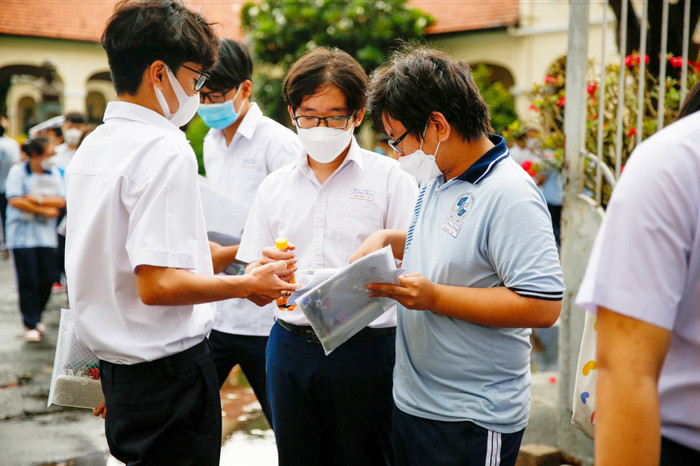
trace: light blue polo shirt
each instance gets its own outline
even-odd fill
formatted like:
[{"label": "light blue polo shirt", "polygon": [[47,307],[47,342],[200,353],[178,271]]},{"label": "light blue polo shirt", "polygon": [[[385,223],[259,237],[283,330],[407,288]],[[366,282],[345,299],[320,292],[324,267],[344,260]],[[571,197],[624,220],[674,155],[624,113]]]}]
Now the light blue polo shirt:
[{"label": "light blue polo shirt", "polygon": [[[57,248],[56,219],[29,213],[8,205],[6,221],[6,248],[11,249],[44,247]],[[61,176],[55,168],[51,171],[40,174],[32,173],[28,162],[14,164],[9,172],[6,184],[6,195],[8,200],[14,197],[22,197],[32,194],[43,196],[65,196]]]},{"label": "light blue polo shirt", "polygon": [[[407,236],[404,264],[407,273],[420,273],[438,284],[483,288],[505,286],[524,297],[561,301],[565,289],[550,217],[543,195],[526,172],[510,157],[503,138],[492,134],[490,138],[495,145],[464,173],[445,184],[443,174],[422,187]],[[437,421],[471,421],[484,428],[503,433],[517,432],[527,425],[530,401],[530,329],[488,327],[426,311],[411,310],[399,306],[393,395],[397,407],[408,414]]]}]

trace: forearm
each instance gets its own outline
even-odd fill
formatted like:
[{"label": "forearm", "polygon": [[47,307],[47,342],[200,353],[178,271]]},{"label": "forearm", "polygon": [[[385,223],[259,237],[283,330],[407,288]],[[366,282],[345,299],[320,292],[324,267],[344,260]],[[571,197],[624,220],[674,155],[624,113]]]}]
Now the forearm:
[{"label": "forearm", "polygon": [[11,206],[22,211],[39,215],[48,215],[48,209],[53,209],[53,207],[46,205],[40,205],[25,197],[14,197],[9,200],[8,203]]},{"label": "forearm", "polygon": [[399,260],[403,260],[403,255],[405,247],[407,232],[406,230],[384,230],[385,234],[385,246],[391,246],[394,257]]},{"label": "forearm", "polygon": [[139,266],[136,271],[137,278],[136,282],[139,295],[142,301],[148,305],[191,305],[233,298],[247,298],[250,292],[248,286],[249,276],[218,276],[198,274],[182,269],[145,266]]},{"label": "forearm", "polygon": [[658,465],[660,456],[660,419],[656,380],[652,377],[644,377],[627,370],[615,372],[604,367],[599,367],[597,386],[595,461],[598,466],[613,466],[622,464],[647,465]]},{"label": "forearm", "polygon": [[505,287],[479,288],[452,286],[435,284],[434,297],[434,304],[430,310],[436,313],[481,325],[510,328],[528,327],[543,328],[549,327],[555,323],[561,310],[561,301],[550,301],[523,297]]},{"label": "forearm", "polygon": [[214,242],[210,242],[210,246],[214,271],[216,273],[220,273],[230,264],[235,261],[239,246],[240,245],[222,246]]},{"label": "forearm", "polygon": [[51,197],[46,197],[42,198],[42,202],[41,205],[49,207],[53,207],[61,209],[66,207],[66,203],[64,197],[53,196]]}]

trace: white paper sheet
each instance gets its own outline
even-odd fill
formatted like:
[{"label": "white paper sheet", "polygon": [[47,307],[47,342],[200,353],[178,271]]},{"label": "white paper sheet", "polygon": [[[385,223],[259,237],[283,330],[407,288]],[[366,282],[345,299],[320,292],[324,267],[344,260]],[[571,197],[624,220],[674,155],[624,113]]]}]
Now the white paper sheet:
[{"label": "white paper sheet", "polygon": [[207,232],[213,232],[228,235],[232,237],[240,238],[245,225],[247,209],[238,201],[221,194],[212,187],[210,182],[205,177],[199,176],[199,185],[203,208]]}]

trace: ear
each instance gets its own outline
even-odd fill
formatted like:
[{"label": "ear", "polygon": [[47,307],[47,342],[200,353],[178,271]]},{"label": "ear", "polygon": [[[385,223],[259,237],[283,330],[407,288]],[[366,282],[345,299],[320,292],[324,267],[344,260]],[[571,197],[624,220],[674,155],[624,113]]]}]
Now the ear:
[{"label": "ear", "polygon": [[166,64],[160,60],[156,60],[147,68],[143,78],[149,79],[152,84],[157,87],[161,90],[165,90],[165,80],[167,80],[166,69]]},{"label": "ear", "polygon": [[359,127],[363,120],[365,113],[365,109],[363,108],[356,112],[356,120],[354,124],[355,127]]},{"label": "ear", "polygon": [[444,116],[441,112],[433,111],[429,119],[428,129],[433,128],[437,136],[438,141],[443,142],[450,138],[451,132],[451,126]]},{"label": "ear", "polygon": [[296,121],[294,120],[294,116],[293,111],[291,106],[288,106],[288,110],[291,122],[296,128]]},{"label": "ear", "polygon": [[242,89],[241,90],[241,94],[243,99],[248,99],[251,97],[252,93],[252,81],[250,80],[244,80],[241,84]]}]

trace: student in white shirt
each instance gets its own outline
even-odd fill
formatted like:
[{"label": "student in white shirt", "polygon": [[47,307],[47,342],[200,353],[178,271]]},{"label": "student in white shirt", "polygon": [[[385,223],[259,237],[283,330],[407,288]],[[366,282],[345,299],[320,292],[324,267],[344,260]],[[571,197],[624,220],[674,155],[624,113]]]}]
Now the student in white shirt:
[{"label": "student in white shirt", "polygon": [[[210,77],[200,93],[199,115],[210,128],[204,140],[203,159],[208,179],[219,193],[236,200],[238,205],[250,209],[259,185],[269,173],[292,162],[302,150],[297,137],[292,131],[262,114],[257,104],[250,101],[251,96],[253,65],[249,50],[244,44],[225,38],[220,43],[218,64],[210,73]],[[232,368],[239,364],[262,406],[265,415],[270,421],[265,385],[265,351],[270,330],[274,324],[273,303],[262,308],[245,299],[232,299],[216,302],[216,318],[209,339],[220,385],[224,384]],[[215,263],[215,272],[234,260],[238,248],[236,244],[218,248],[223,261],[219,266]],[[223,232],[239,239],[244,226],[240,224],[235,231]],[[249,213],[247,209],[241,217]]]},{"label": "student in white shirt", "polygon": [[[367,76],[359,63],[343,51],[318,48],[304,56],[292,66],[284,82],[284,93],[303,148],[295,162],[272,173],[260,185],[246,224],[238,255],[252,269],[272,260],[296,260],[299,267],[306,269],[336,268],[346,266],[353,251],[374,231],[384,228],[407,228],[417,190],[415,180],[401,170],[396,161],[360,148],[352,134],[363,119]],[[392,370],[395,351],[395,309],[389,310],[327,357],[301,309],[275,311],[277,321],[271,332],[267,349],[267,388],[279,457],[281,466],[328,464],[345,465],[392,464],[390,439]],[[285,236],[295,247],[294,251],[282,252],[274,248],[275,237]]]},{"label": "student in white shirt", "polygon": [[202,71],[215,65],[219,42],[208,22],[176,1],[131,1],[118,4],[104,31],[102,42],[107,54],[118,100],[107,105],[105,123],[87,137],[74,156],[67,173],[67,199],[68,205],[66,257],[70,306],[74,313],[77,337],[100,357],[100,376],[106,404],[106,435],[111,454],[129,465],[219,465],[221,435],[220,397],[214,364],[205,338],[213,324],[213,307],[201,303],[243,296],[264,305],[285,291],[297,288],[280,280],[275,273],[286,273],[287,263],[281,262],[244,276],[228,277],[214,276],[198,187],[195,155],[178,127],[188,122],[198,109],[199,91],[209,75]]}]

